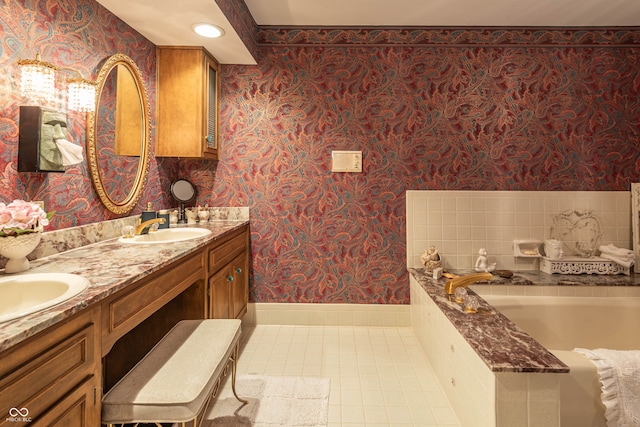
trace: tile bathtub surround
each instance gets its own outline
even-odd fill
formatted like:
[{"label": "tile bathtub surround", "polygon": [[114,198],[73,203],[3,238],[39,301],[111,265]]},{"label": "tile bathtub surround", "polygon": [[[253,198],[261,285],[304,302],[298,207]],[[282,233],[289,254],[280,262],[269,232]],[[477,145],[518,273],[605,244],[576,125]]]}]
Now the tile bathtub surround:
[{"label": "tile bathtub surround", "polygon": [[[470,315],[454,310],[443,295],[443,287],[416,270],[411,269],[411,313],[413,330],[427,357],[462,426],[486,427],[539,426],[559,426],[559,375],[566,375],[568,368],[558,360],[557,369],[535,368],[549,352],[527,339],[524,333],[507,320],[490,316]],[[529,368],[502,370],[493,363],[505,357],[516,364],[531,358],[520,366]]]},{"label": "tile bathtub surround", "polygon": [[570,210],[590,210],[601,220],[603,227],[602,245],[611,243],[622,248],[632,249],[631,222],[631,197],[628,191],[461,191],[412,191],[406,192],[407,236],[407,267],[422,267],[419,256],[430,245],[434,245],[443,257],[446,268],[459,269],[472,269],[478,256],[478,249],[487,248],[489,262],[497,262],[497,268],[517,270],[538,270],[540,261],[536,258],[515,258],[513,250],[513,241],[528,239],[543,240],[549,238],[553,222],[552,215]]},{"label": "tile bathtub surround", "polygon": [[[424,290],[424,294],[434,301],[436,305],[484,363],[494,372],[532,372],[539,373],[556,372],[561,373],[568,372],[568,367],[541,345],[499,312],[495,312],[493,308],[480,298],[480,309],[492,314],[484,316],[481,312],[471,315],[465,313],[459,304],[452,302],[444,290],[443,281],[434,280],[421,269],[410,269],[412,287],[420,286]],[[414,290],[412,294],[412,311],[414,297],[421,295]],[[411,320],[415,328],[415,319]]]}]

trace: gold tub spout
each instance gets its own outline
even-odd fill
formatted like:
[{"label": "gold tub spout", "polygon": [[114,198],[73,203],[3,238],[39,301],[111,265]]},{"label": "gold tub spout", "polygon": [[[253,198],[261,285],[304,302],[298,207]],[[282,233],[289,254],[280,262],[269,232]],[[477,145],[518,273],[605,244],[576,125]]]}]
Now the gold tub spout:
[{"label": "gold tub spout", "polygon": [[136,227],[135,231],[135,235],[139,235],[143,233],[146,228],[150,227],[153,223],[164,224],[165,220],[164,218],[157,218],[149,220],[148,220],[141,223]]},{"label": "gold tub spout", "polygon": [[476,273],[463,276],[447,280],[445,285],[445,289],[446,293],[451,295],[455,293],[455,289],[459,287],[466,287],[476,282],[483,280],[491,280],[494,276],[490,273],[486,272],[484,273]]}]

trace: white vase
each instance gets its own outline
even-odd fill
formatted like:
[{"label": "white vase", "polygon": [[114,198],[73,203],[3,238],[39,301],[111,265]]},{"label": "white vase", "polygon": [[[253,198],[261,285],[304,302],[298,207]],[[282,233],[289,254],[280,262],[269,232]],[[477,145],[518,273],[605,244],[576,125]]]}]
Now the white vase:
[{"label": "white vase", "polygon": [[29,262],[26,257],[37,247],[41,239],[41,232],[34,232],[36,233],[31,233],[12,236],[0,237],[0,254],[8,259],[5,268],[5,273],[15,273],[25,271],[30,268]]}]

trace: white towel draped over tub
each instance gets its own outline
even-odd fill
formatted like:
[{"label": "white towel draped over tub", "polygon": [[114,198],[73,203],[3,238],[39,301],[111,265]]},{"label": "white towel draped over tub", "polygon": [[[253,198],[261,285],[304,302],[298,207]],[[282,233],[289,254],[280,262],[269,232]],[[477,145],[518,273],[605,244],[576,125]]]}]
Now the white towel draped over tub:
[{"label": "white towel draped over tub", "polygon": [[608,427],[633,427],[640,426],[640,350],[617,350],[576,348],[575,351],[589,358],[597,368],[602,388],[602,401],[606,409],[605,414]]}]

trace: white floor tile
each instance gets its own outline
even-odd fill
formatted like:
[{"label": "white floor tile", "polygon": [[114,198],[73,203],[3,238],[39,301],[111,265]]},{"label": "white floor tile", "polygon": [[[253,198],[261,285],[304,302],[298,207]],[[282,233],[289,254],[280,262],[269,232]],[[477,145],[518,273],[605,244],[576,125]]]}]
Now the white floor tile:
[{"label": "white floor tile", "polygon": [[413,427],[459,427],[459,423],[410,327],[325,326],[289,326],[263,325],[244,332],[238,367],[238,375],[247,374],[302,376],[323,376],[332,379],[329,406],[329,427],[392,427],[396,426]]}]

